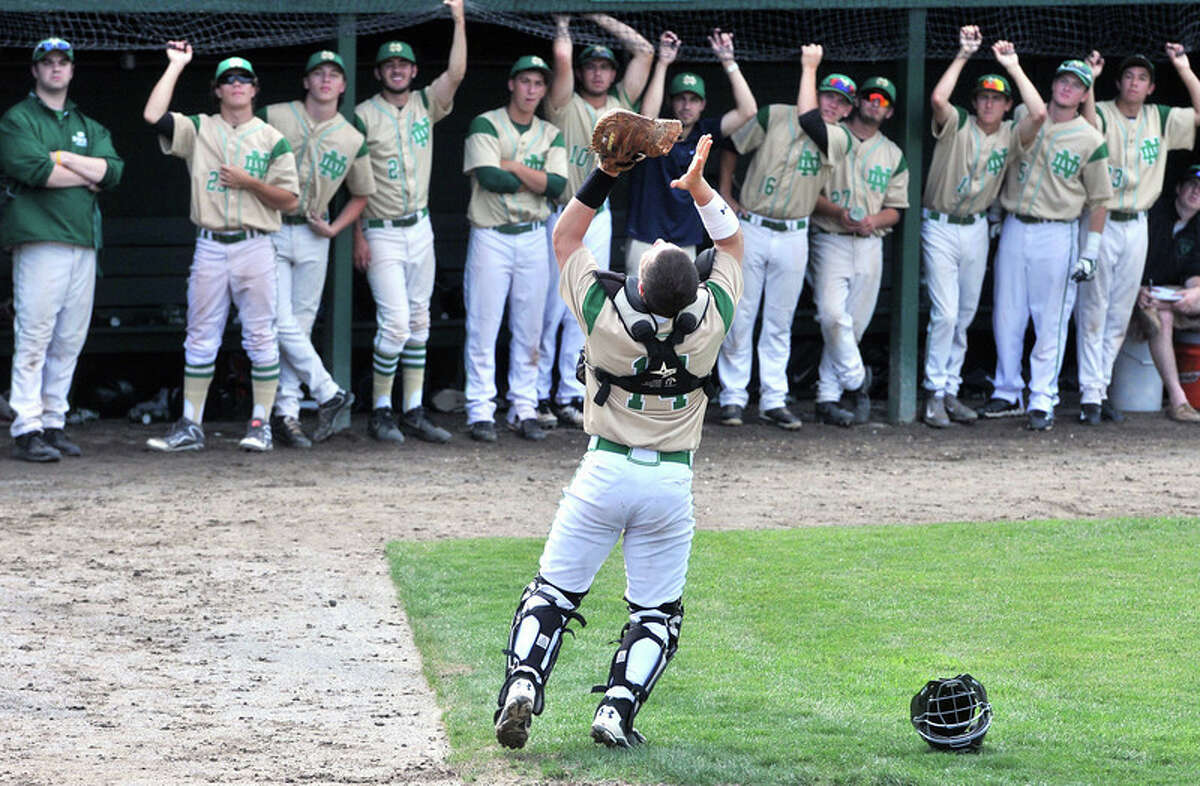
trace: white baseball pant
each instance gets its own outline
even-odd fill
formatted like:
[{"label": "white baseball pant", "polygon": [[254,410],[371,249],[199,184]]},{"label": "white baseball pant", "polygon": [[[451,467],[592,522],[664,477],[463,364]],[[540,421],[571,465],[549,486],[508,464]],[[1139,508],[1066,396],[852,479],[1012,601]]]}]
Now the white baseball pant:
[{"label": "white baseball pant", "polygon": [[[579,353],[583,346],[585,338],[578,322],[568,309],[559,292],[559,268],[552,246],[552,233],[561,211],[555,210],[547,221],[546,232],[548,247],[548,276],[547,295],[540,342],[537,384],[537,396],[539,400],[550,399],[553,371],[557,364],[560,379],[555,400],[562,405],[584,395],[584,387],[576,378],[575,371]],[[611,211],[606,201],[603,209],[595,215],[583,239],[584,244],[595,258],[599,269],[608,270],[610,266],[612,222]],[[558,331],[561,324],[562,338],[558,341]]]},{"label": "white baseball pant", "polygon": [[981,217],[969,225],[951,224],[943,220],[925,218],[922,223],[921,242],[925,281],[931,304],[927,331],[924,388],[932,393],[957,396],[962,380],[961,374],[967,348],[967,332],[976,314],[986,269],[989,248],[988,221]]},{"label": "white baseball pant", "polygon": [[254,366],[272,366],[278,362],[279,356],[275,325],[277,288],[274,250],[269,235],[260,235],[236,243],[224,244],[202,237],[197,239],[187,287],[188,305],[187,326],[184,344],[186,364],[203,367],[214,362],[221,345],[231,303],[237,306],[242,328],[242,345]]},{"label": "white baseball pant", "polygon": [[759,365],[760,412],[785,406],[788,390],[787,367],[790,356],[792,327],[796,308],[803,286],[808,259],[808,228],[782,231],[767,228],[742,220],[741,225],[745,242],[745,254],[743,261],[744,290],[732,324],[718,357],[718,368],[722,386],[719,399],[721,405],[746,406],[753,359],[753,333],[761,302],[763,316],[757,349]]},{"label": "white baseball pant", "polygon": [[881,283],[882,267],[882,238],[814,232],[811,238],[814,298],[824,344],[820,361],[817,397],[817,402],[838,401],[844,390],[857,390],[864,381],[865,370],[858,345],[873,315]]},{"label": "white baseball pant", "polygon": [[[1142,279],[1148,246],[1148,226],[1145,212],[1141,212],[1135,220],[1114,221],[1110,215],[1105,224],[1095,276],[1091,281],[1079,285],[1075,307],[1077,354],[1081,403],[1099,403],[1106,398],[1117,353],[1123,342]],[[1081,217],[1081,235],[1086,233],[1086,217]]]},{"label": "white baseball pant", "polygon": [[496,409],[496,344],[506,303],[508,307],[510,339],[508,385],[509,421],[536,417],[538,352],[548,282],[547,247],[544,231],[540,226],[520,234],[505,234],[493,228],[471,227],[464,278],[464,296],[467,311],[464,356],[466,371],[466,411],[468,423],[492,420]]},{"label": "white baseball pant", "polygon": [[658,462],[656,451],[634,449],[631,456],[596,450],[587,451],[571,481],[564,491],[540,559],[539,572],[547,581],[569,592],[587,592],[595,575],[620,537],[624,534],[623,550],[627,583],[625,598],[638,606],[655,607],[682,597],[694,528],[691,467],[683,463]]},{"label": "white baseball pant", "polygon": [[1077,287],[1068,274],[1078,255],[1077,222],[1053,221],[1029,224],[1009,214],[1004,221],[994,266],[993,327],[997,353],[997,365],[994,380],[994,396],[1012,403],[1019,403],[1025,383],[1022,373],[1022,358],[1027,326],[1032,316],[1036,342],[1031,353],[1028,409],[1052,412],[1058,401],[1058,375],[1062,364],[1070,318]]},{"label": "white baseball pant", "polygon": [[[652,247],[653,243],[649,243],[629,237],[626,244],[625,272],[630,275],[637,275],[642,255]],[[683,245],[679,248],[695,258],[697,245]]]},{"label": "white baseball pant", "polygon": [[399,355],[409,340],[422,344],[428,340],[430,325],[430,302],[435,279],[434,235],[430,218],[424,215],[413,226],[405,227],[365,228],[364,234],[370,248],[371,262],[366,274],[376,306],[377,331],[373,347],[384,355]]},{"label": "white baseball pant", "polygon": [[273,409],[281,416],[299,417],[302,382],[318,402],[328,401],[340,388],[328,372],[311,342],[311,333],[321,301],[328,263],[329,239],[314,233],[308,225],[285,225],[271,237],[274,246],[277,277],[277,302],[276,325],[280,354],[280,379]]},{"label": "white baseball pant", "polygon": [[79,354],[85,342],[92,313],[97,255],[94,249],[58,243],[45,242],[24,244],[13,248],[14,352],[12,359],[10,404],[16,414],[9,430],[13,437],[49,428],[63,428],[68,408],[67,399]]}]

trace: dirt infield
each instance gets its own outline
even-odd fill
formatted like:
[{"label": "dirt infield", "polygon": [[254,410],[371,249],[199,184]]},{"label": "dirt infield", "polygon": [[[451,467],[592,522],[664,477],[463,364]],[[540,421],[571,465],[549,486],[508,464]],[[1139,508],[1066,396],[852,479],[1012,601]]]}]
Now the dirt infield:
[{"label": "dirt infield", "polygon": [[[309,452],[281,449],[263,456],[237,452],[240,425],[208,424],[209,450],[197,455],[163,456],[143,451],[143,440],[163,429],[107,420],[74,429],[86,457],[40,467],[0,458],[0,631],[0,783],[457,783],[439,714],[386,571],[383,548],[388,540],[544,534],[563,485],[569,480],[586,440],[580,431],[559,431],[535,445],[504,432],[498,445],[478,446],[459,431],[448,446],[410,443],[394,450],[365,440],[361,416],[352,430]],[[923,426],[872,425],[849,430],[807,424],[795,434],[756,424],[730,430],[710,423],[696,463],[695,501],[700,528],[719,529],[1067,517],[1197,515],[1200,466],[1194,445],[1200,430],[1171,423],[1159,415],[1134,415],[1122,426],[1087,427],[1071,422],[1075,412],[1064,408],[1053,432],[1033,435],[1014,419],[936,432]],[[460,421],[438,416],[443,425],[458,430]]]}]

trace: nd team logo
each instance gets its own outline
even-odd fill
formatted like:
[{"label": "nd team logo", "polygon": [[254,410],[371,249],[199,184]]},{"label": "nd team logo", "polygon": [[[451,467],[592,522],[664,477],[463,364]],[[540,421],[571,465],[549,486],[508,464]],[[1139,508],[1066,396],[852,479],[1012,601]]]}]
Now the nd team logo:
[{"label": "nd team logo", "polygon": [[88,144],[88,140],[86,134],[81,129],[72,136],[72,144],[77,147],[82,148],[86,148]]}]

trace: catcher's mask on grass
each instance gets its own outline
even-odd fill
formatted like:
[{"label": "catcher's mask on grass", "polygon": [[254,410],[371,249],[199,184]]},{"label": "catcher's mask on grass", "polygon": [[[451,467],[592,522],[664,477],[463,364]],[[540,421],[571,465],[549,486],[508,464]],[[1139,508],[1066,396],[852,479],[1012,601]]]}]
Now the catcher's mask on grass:
[{"label": "catcher's mask on grass", "polygon": [[981,746],[992,721],[992,711],[984,686],[967,673],[951,678],[931,680],[910,701],[910,718],[918,734],[932,747],[939,750],[960,752],[977,751]]},{"label": "catcher's mask on grass", "polygon": [[695,300],[699,279],[696,265],[691,256],[674,244],[660,242],[645,253],[639,265],[639,283],[643,299],[647,307],[654,313],[664,317],[672,318]]}]

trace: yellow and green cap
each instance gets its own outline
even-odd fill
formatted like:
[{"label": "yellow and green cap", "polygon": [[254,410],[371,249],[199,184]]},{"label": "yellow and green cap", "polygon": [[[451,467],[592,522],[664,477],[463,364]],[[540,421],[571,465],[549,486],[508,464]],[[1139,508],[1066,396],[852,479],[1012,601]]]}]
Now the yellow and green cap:
[{"label": "yellow and green cap", "polygon": [[248,72],[251,76],[257,78],[250,61],[240,56],[234,56],[221,61],[218,64],[215,71],[214,80],[219,81],[222,76],[227,72],[231,70],[242,70]]},{"label": "yellow and green cap", "polygon": [[305,76],[318,67],[325,64],[331,64],[335,65],[345,74],[345,65],[341,56],[337,53],[330,50],[322,50],[311,55],[308,59],[304,69]]},{"label": "yellow and green cap", "polygon": [[826,76],[820,83],[818,87],[818,92],[831,92],[840,94],[852,102],[854,101],[857,93],[857,86],[853,79],[845,75],[837,73],[833,73]]},{"label": "yellow and green cap", "polygon": [[1060,74],[1068,73],[1074,75],[1082,82],[1085,89],[1090,88],[1093,82],[1093,72],[1089,65],[1081,60],[1074,59],[1063,61],[1056,70],[1056,77]]},{"label": "yellow and green cap", "polygon": [[885,77],[877,76],[867,79],[859,89],[859,95],[866,96],[872,93],[881,93],[887,97],[892,104],[895,104],[897,97],[897,92],[894,83]]},{"label": "yellow and green cap", "polygon": [[687,92],[691,92],[697,95],[702,99],[706,99],[706,87],[703,78],[696,74],[689,72],[683,72],[676,75],[671,82],[669,90],[669,95],[674,96],[680,93]]},{"label": "yellow and green cap", "polygon": [[1001,94],[1007,98],[1011,98],[1013,94],[1011,85],[1007,79],[1003,76],[998,74],[987,74],[980,77],[975,84],[972,94],[976,95],[981,92],[989,91]]},{"label": "yellow and green cap", "polygon": [[379,47],[375,59],[375,65],[379,65],[387,60],[394,58],[399,58],[416,64],[416,59],[411,47],[407,42],[393,40],[386,42]]},{"label": "yellow and green cap", "polygon": [[57,51],[61,52],[72,62],[74,62],[74,56],[73,49],[70,43],[63,39],[56,37],[48,37],[38,42],[35,46],[32,53],[32,62],[39,62],[48,54],[53,51]]},{"label": "yellow and green cap", "polygon": [[510,78],[523,71],[533,70],[542,71],[548,80],[553,71],[543,58],[537,55],[526,55],[519,58],[514,64],[510,70]]}]

